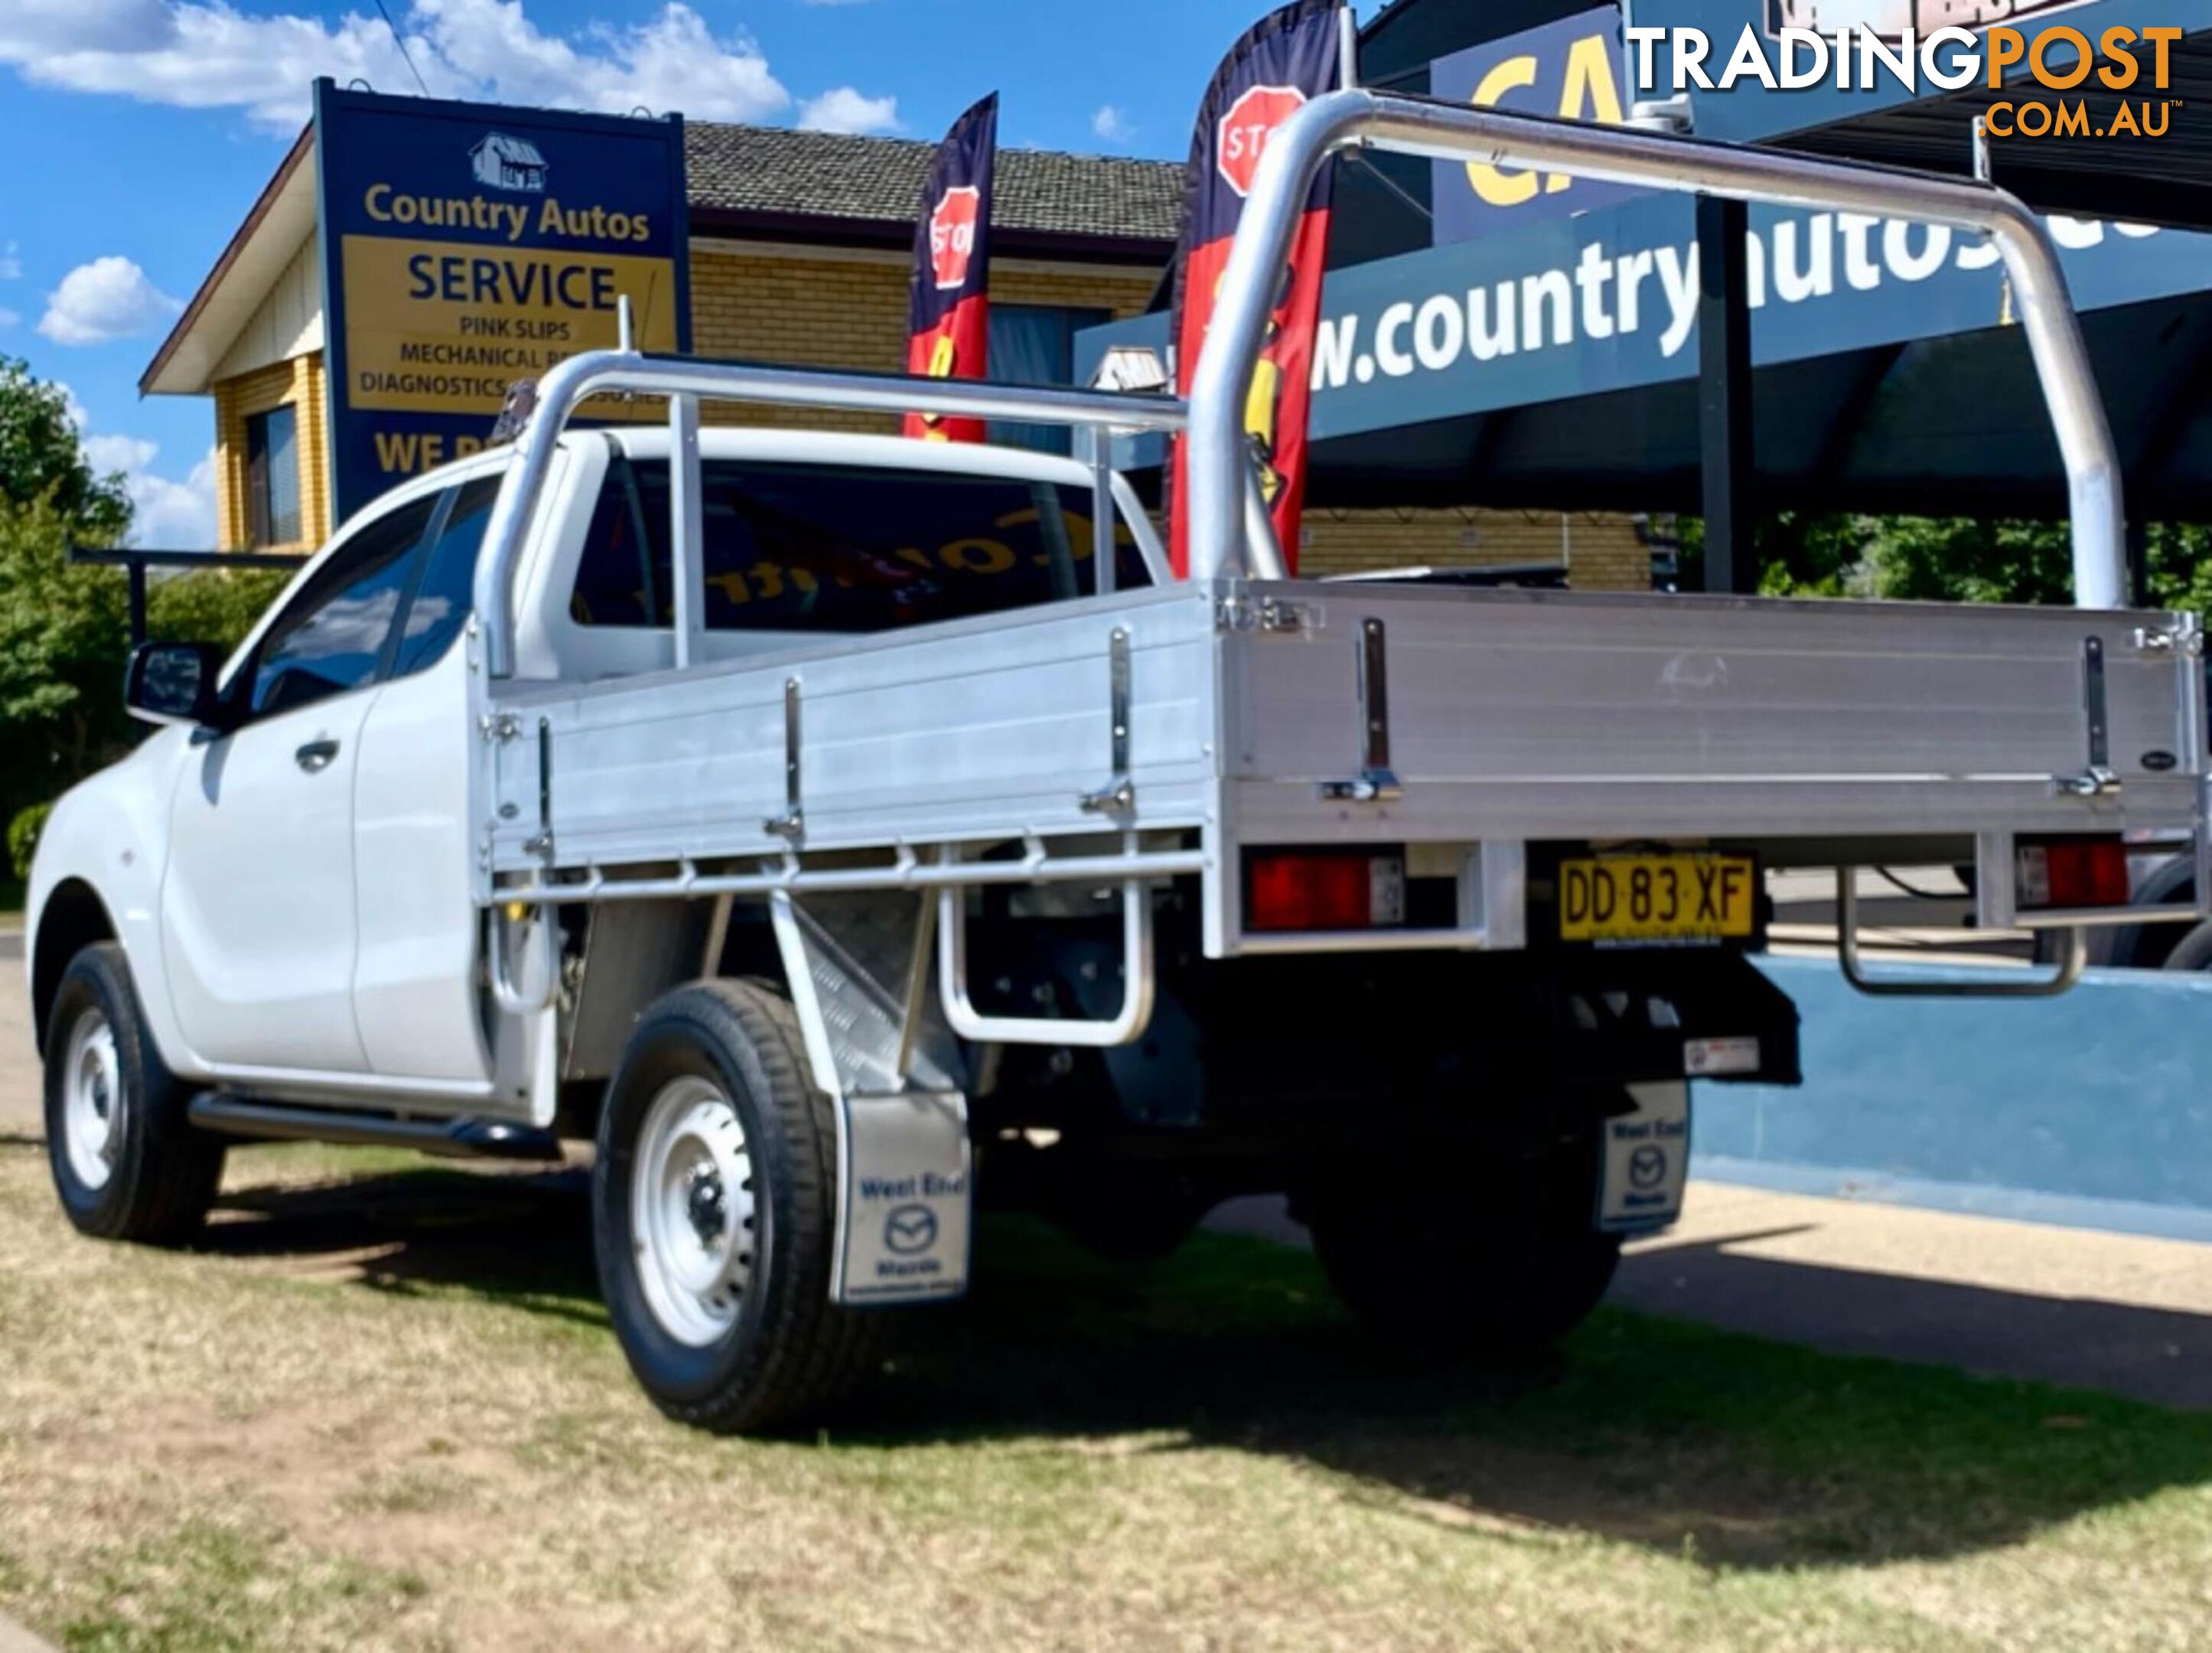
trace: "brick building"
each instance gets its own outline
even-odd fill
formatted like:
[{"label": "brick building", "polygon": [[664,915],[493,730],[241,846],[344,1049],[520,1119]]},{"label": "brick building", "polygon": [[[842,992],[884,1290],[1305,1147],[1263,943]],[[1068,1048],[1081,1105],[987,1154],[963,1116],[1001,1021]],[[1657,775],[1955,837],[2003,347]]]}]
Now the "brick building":
[{"label": "brick building", "polygon": [[[910,241],[915,203],[934,145],[913,141],[697,123],[684,127],[691,347],[696,355],[896,372],[903,363]],[[223,549],[312,550],[331,530],[325,343],[313,132],[295,143],[140,380],[143,394],[210,395],[215,402],[219,540]],[[1173,252],[1182,198],[1182,167],[1172,163],[1010,149],[1000,155],[992,276],[994,373],[1010,379],[1066,380],[1076,330],[1140,312],[1152,301]],[[1568,563],[1577,586],[1638,588],[1647,583],[1648,550],[1626,518],[1529,511],[1334,511],[1321,506],[1310,512],[1303,562],[1309,573],[1410,564]],[[884,428],[878,416],[722,407],[708,416]]]}]

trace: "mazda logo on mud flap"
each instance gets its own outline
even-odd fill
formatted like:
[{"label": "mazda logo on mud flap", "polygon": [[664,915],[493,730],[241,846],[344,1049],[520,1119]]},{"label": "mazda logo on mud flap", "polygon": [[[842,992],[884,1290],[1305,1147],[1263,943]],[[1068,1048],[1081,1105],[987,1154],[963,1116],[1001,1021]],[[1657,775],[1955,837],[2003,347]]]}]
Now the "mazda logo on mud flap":
[{"label": "mazda logo on mud flap", "polygon": [[897,1255],[913,1255],[929,1250],[936,1242],[939,1227],[937,1217],[928,1206],[918,1204],[908,1204],[892,1209],[884,1218],[884,1242],[886,1249]]},{"label": "mazda logo on mud flap", "polygon": [[1628,1169],[1629,1180],[1633,1187],[1640,1190],[1648,1190],[1656,1187],[1664,1180],[1668,1170],[1667,1155],[1662,1147],[1649,1144],[1638,1147],[1631,1156]]}]

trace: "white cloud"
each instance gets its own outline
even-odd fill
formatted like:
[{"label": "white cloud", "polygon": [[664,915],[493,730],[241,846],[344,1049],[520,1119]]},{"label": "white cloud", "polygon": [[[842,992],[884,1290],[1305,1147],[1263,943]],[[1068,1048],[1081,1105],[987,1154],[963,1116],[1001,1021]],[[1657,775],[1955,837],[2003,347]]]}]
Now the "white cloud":
[{"label": "white cloud", "polygon": [[63,345],[91,345],[145,334],[159,329],[183,308],[181,302],[160,291],[132,259],[111,254],[71,270],[48,298],[48,308],[37,326],[40,333]]},{"label": "white cloud", "polygon": [[84,457],[94,472],[103,478],[119,474],[133,509],[129,543],[154,548],[204,549],[216,544],[216,449],[210,447],[182,481],[155,473],[151,468],[161,450],[153,440],[112,433],[85,434],[90,416],[67,384],[54,381],[64,398],[68,416],[78,429]]},{"label": "white cloud", "polygon": [[0,306],[0,330],[10,329],[19,323],[21,319],[20,313]]},{"label": "white cloud", "polygon": [[836,88],[805,101],[799,112],[799,124],[803,130],[854,134],[864,134],[895,131],[898,126],[896,97],[870,98],[850,86]]},{"label": "white cloud", "polygon": [[1133,136],[1133,129],[1127,121],[1122,111],[1113,104],[1102,105],[1093,116],[1092,129],[1094,136],[1103,141],[1112,143],[1127,143]]},{"label": "white cloud", "polygon": [[[318,76],[363,80],[385,91],[413,91],[415,76],[383,21],[372,12],[348,11],[331,22],[311,15],[245,13],[224,0],[7,0],[0,7],[0,60],[40,84],[190,108],[242,108],[257,125],[289,132],[307,119],[310,82]],[[412,0],[401,22],[410,55],[433,94],[623,112],[639,107],[704,119],[759,121],[782,114],[792,101],[755,41],[739,31],[717,39],[698,10],[673,0],[650,19],[629,25],[593,24],[568,37],[542,31],[526,15],[524,0]]]},{"label": "white cloud", "polygon": [[158,451],[158,445],[152,441],[118,435],[102,435],[86,436],[82,444],[86,459],[96,473],[103,477],[118,471],[130,472],[137,471],[151,462]]},{"label": "white cloud", "polygon": [[14,280],[21,278],[23,269],[17,242],[11,240],[0,248],[0,280]]},{"label": "white cloud", "polygon": [[[211,447],[180,483],[147,470],[158,451],[157,444],[128,437],[94,438],[85,443],[89,455],[96,443],[111,442],[139,456],[136,465],[124,468],[125,486],[134,510],[130,541],[147,547],[193,550],[208,548],[216,544],[215,452]],[[108,468],[95,461],[95,468],[105,473]]]}]

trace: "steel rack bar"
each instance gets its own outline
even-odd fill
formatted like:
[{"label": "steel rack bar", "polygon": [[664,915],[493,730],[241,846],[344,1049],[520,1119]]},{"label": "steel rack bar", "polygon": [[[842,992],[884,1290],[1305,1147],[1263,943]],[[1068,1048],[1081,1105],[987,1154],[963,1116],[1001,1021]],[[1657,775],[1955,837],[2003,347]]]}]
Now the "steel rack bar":
[{"label": "steel rack bar", "polygon": [[557,905],[729,895],[744,896],[933,890],[1076,882],[1119,882],[1199,874],[1206,866],[1206,852],[1199,849],[1136,852],[1119,854],[1056,857],[1032,853],[1018,860],[927,862],[902,846],[895,862],[884,866],[808,870],[789,860],[774,871],[741,873],[704,873],[689,866],[674,877],[624,879],[591,866],[581,881],[559,882],[536,874],[529,882],[497,885],[487,905],[516,902]]},{"label": "steel rack bar", "polygon": [[2124,607],[2127,588],[2120,466],[2057,254],[2039,221],[2014,196],[1989,185],[1914,172],[1355,89],[1315,98],[1272,134],[1239,225],[1188,403],[1191,577],[1248,573],[1255,554],[1245,545],[1243,409],[1261,349],[1277,275],[1287,261],[1297,219],[1321,167],[1340,149],[1365,148],[1445,159],[1464,159],[1708,196],[1944,224],[1987,234],[2001,251],[2069,477],[2075,605],[2091,610]]},{"label": "steel rack bar", "polygon": [[534,520],[562,432],[584,401],[593,396],[617,393],[899,413],[909,410],[1122,432],[1173,432],[1183,428],[1187,410],[1180,399],[1082,390],[780,368],[739,362],[713,362],[604,350],[581,353],[557,363],[538,383],[535,410],[515,445],[510,479],[495,505],[472,596],[483,624],[486,668],[494,680],[513,676],[514,653],[514,587],[530,524]]}]

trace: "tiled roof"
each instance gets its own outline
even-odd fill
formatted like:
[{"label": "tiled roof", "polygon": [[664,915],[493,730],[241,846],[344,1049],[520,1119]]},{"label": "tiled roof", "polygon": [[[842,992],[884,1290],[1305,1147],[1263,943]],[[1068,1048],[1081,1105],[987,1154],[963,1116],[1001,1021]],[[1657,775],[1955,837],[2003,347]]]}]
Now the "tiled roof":
[{"label": "tiled roof", "polygon": [[[936,146],[933,143],[729,125],[686,123],[689,196],[695,210],[911,225],[915,218],[920,190]],[[1172,242],[1177,234],[1182,202],[1182,167],[1175,163],[1022,149],[1002,149],[998,156],[994,224],[1002,231],[1130,241]]]}]

